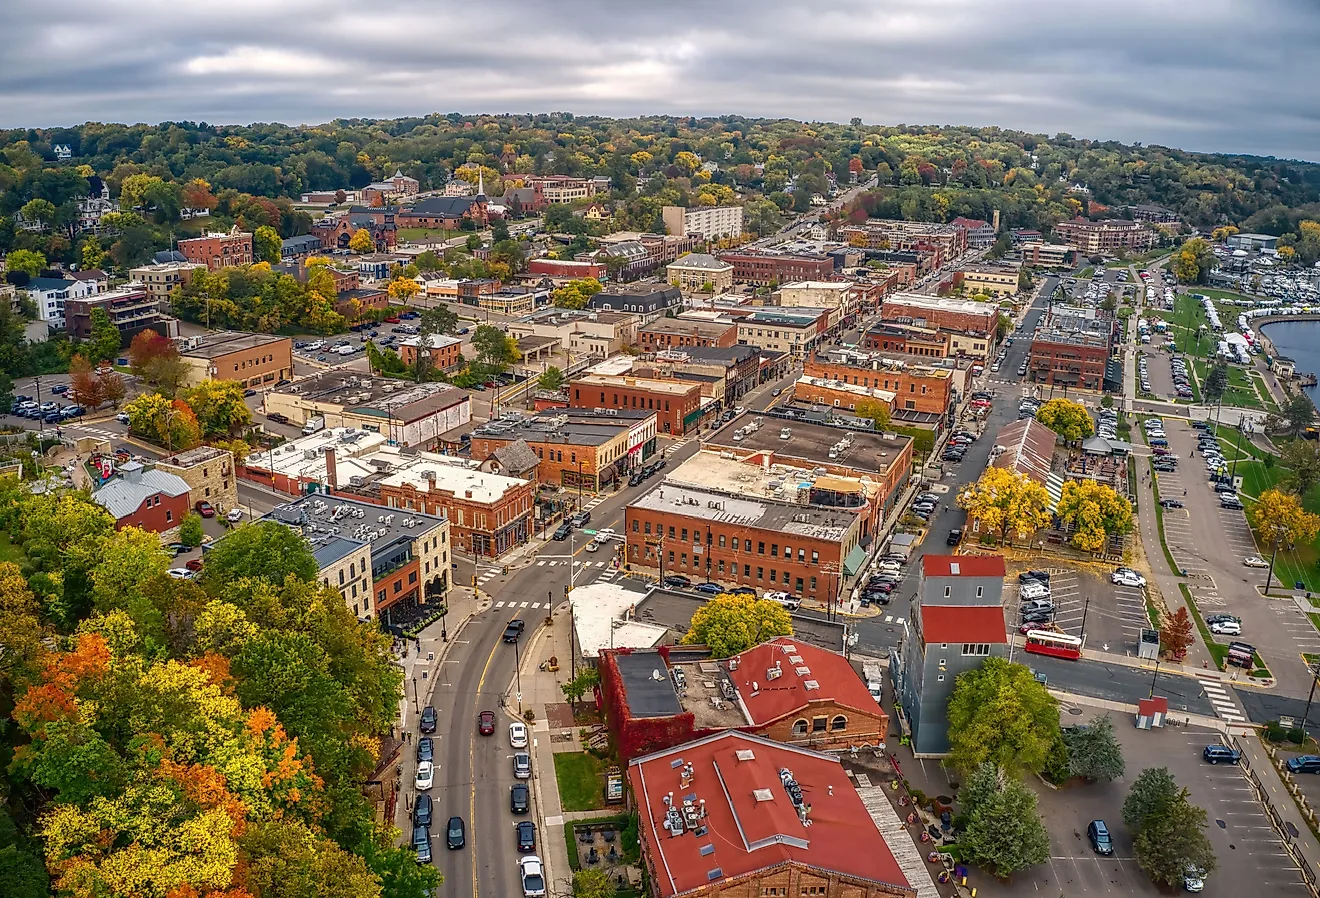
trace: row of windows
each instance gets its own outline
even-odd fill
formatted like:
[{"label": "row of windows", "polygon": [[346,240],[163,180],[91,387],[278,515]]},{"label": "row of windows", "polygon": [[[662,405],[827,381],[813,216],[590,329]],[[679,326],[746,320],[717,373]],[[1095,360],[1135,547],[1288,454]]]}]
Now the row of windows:
[{"label": "row of windows", "polygon": [[826,716],[814,716],[809,725],[808,720],[801,718],[795,721],[792,727],[793,735],[807,735],[809,726],[811,732],[842,731],[847,728],[847,718],[843,715],[837,715],[827,720]]},{"label": "row of windows", "polygon": [[[688,553],[680,553],[676,556],[675,552],[669,550],[667,560],[668,565],[686,569],[700,573],[706,570],[706,563],[702,556],[694,555],[689,559]],[[721,559],[714,564],[720,575],[738,576],[738,562],[727,562]],[[768,582],[774,584],[781,583],[787,587],[792,579],[792,572],[784,571],[781,579],[778,569],[770,568]],[[797,576],[793,584],[793,592],[800,594],[804,592],[804,578]],[[757,581],[766,582],[766,568],[757,566],[755,576]],[[742,567],[742,578],[748,580],[752,578],[752,566],[745,563]],[[818,588],[817,576],[811,576],[809,580],[810,584],[810,593],[814,594]],[[633,554],[636,555],[636,546],[633,546]],[[648,557],[653,557],[649,550]]]},{"label": "row of windows", "polygon": [[[793,559],[793,547],[785,544],[781,556],[779,544],[771,543],[769,557],[782,557],[789,560]],[[677,532],[681,535],[676,537],[676,527],[671,525],[668,529],[668,538],[687,543],[689,539],[689,528],[682,528]],[[693,545],[701,545],[701,533],[693,528],[691,535]],[[799,562],[806,563],[806,550],[800,546],[797,550],[797,558]],[[724,548],[728,547],[726,535],[720,534],[718,538],[718,547]],[[752,553],[752,540],[741,540],[745,552]],[[756,554],[762,555],[766,554],[764,541],[758,541]],[[811,550],[811,564],[819,563],[819,554],[817,550]],[[731,542],[733,551],[739,551],[740,540],[736,536]],[[652,535],[652,524],[649,520],[645,524],[645,534]],[[634,518],[632,529],[635,534],[639,529],[639,521]],[[706,545],[712,545],[712,535],[708,530],[706,534]],[[669,554],[671,561],[674,554],[671,550]],[[658,527],[656,533],[661,532]]]},{"label": "row of windows", "polygon": [[[244,368],[252,367],[258,364],[264,364],[274,361],[273,355],[267,355],[257,359],[245,359],[241,361],[241,367]],[[240,370],[240,363],[234,363],[234,371]]]}]

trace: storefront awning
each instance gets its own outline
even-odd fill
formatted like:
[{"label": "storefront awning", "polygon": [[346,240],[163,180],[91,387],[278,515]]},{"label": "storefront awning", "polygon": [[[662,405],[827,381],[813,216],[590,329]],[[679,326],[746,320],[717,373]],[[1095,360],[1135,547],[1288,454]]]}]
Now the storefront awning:
[{"label": "storefront awning", "polygon": [[866,555],[866,551],[862,546],[858,545],[853,547],[845,558],[843,567],[845,575],[850,577],[855,575],[865,561]]}]

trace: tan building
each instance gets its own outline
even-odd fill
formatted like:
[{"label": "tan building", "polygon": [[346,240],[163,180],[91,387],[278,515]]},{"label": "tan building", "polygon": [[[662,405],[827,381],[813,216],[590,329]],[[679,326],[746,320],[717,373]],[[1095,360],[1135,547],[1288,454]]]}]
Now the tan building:
[{"label": "tan building", "polygon": [[1076,252],[1076,248],[1068,245],[1033,242],[1022,246],[1021,251],[1024,264],[1033,267],[1044,267],[1055,268],[1068,266],[1070,257]]},{"label": "tan building", "polygon": [[532,337],[553,338],[559,340],[561,349],[572,354],[610,356],[636,341],[641,320],[639,316],[631,313],[584,309],[578,310],[546,308],[510,323],[506,332],[516,340]]},{"label": "tan building", "polygon": [[709,292],[722,293],[732,289],[734,266],[707,253],[689,253],[668,265],[666,269],[667,280],[686,292],[697,292],[709,289]]},{"label": "tan building", "polygon": [[695,207],[665,206],[662,210],[662,218],[666,229],[671,235],[682,236],[695,235],[707,240],[725,237],[737,237],[743,232],[744,220],[743,206],[701,206]]},{"label": "tan building", "polygon": [[180,350],[181,357],[191,366],[187,384],[193,386],[208,380],[224,380],[235,381],[246,387],[270,387],[280,380],[293,378],[292,342],[289,338],[264,334],[233,332],[222,332],[186,338]]},{"label": "tan building", "polygon": [[801,281],[783,285],[778,291],[779,305],[783,307],[798,307],[848,309],[856,285],[847,281]]},{"label": "tan building", "polygon": [[1081,217],[1070,221],[1060,222],[1054,226],[1054,234],[1075,244],[1080,252],[1088,256],[1095,255],[1113,254],[1121,250],[1131,252],[1143,252],[1153,245],[1157,235],[1151,228],[1141,222],[1118,219],[1112,220],[1090,221]]},{"label": "tan building", "polygon": [[158,264],[146,265],[131,269],[129,273],[131,279],[141,282],[151,297],[161,304],[168,303],[173,288],[188,284],[194,271],[207,269],[205,265],[188,262],[167,262]]},{"label": "tan building", "polygon": [[240,506],[237,490],[237,481],[233,457],[229,451],[207,446],[200,446],[194,449],[161,459],[156,464],[156,469],[176,475],[187,482],[192,502],[206,501],[221,511],[227,511]]},{"label": "tan building", "polygon": [[971,265],[963,267],[960,271],[966,292],[971,295],[985,294],[993,298],[1013,295],[1017,293],[1021,265],[1017,263],[1004,263],[993,265]]},{"label": "tan building", "polygon": [[323,417],[326,428],[349,427],[383,435],[397,445],[407,448],[433,448],[451,431],[457,441],[459,428],[466,428],[471,420],[471,400],[467,393],[455,387],[436,383],[409,384],[390,379],[374,378],[332,370],[267,392],[264,400],[266,414],[281,413],[294,424],[301,425],[316,417]]}]

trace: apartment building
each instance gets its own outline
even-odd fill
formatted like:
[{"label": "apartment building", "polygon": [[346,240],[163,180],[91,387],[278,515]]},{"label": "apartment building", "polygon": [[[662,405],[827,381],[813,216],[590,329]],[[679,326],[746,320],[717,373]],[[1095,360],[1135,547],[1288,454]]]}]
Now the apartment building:
[{"label": "apartment building", "polygon": [[383,435],[394,444],[407,448],[434,448],[451,438],[456,442],[460,428],[465,428],[471,420],[471,399],[467,392],[448,385],[435,383],[408,384],[397,381],[331,370],[269,391],[264,396],[265,412],[283,414],[293,423],[302,425],[314,417],[322,417],[327,427],[348,427]]},{"label": "apartment building", "polygon": [[840,310],[796,308],[783,309],[759,309],[737,322],[737,337],[740,344],[752,345],[764,350],[788,353],[794,359],[803,358],[820,343],[825,336],[841,320]]},{"label": "apartment building", "polygon": [[701,384],[686,381],[639,377],[629,375],[615,376],[589,374],[572,380],[567,387],[570,407],[584,409],[622,409],[652,411],[656,414],[658,431],[673,436],[682,436],[700,424],[703,410]]},{"label": "apartment building", "polygon": [[864,350],[880,351],[890,356],[912,356],[929,360],[941,359],[950,356],[950,337],[949,332],[936,328],[882,321],[872,326],[862,335],[861,346]]},{"label": "apartment building", "polygon": [[186,338],[180,349],[180,355],[190,368],[187,384],[192,387],[207,380],[234,380],[244,387],[270,386],[280,380],[293,379],[292,342],[290,338],[264,334],[227,331]]},{"label": "apartment building", "polygon": [[1102,389],[1106,368],[1111,352],[1109,337],[1100,333],[1070,330],[1059,327],[1040,328],[1033,334],[1028,360],[1028,377],[1031,382],[1098,391]]},{"label": "apartment building", "polygon": [[130,279],[140,283],[157,304],[163,306],[168,303],[173,289],[187,284],[197,270],[206,270],[206,266],[198,263],[186,262],[167,262],[140,266],[129,270]]},{"label": "apartment building", "polygon": [[52,328],[62,330],[66,328],[66,305],[70,300],[85,298],[95,294],[97,290],[95,282],[61,278],[36,277],[29,280],[26,288],[30,299],[34,303],[38,316]]},{"label": "apartment building", "polygon": [[911,411],[941,415],[947,412],[954,393],[954,372],[947,368],[937,368],[898,363],[882,355],[845,350],[835,350],[827,354],[813,354],[804,364],[804,376],[828,382],[836,382],[894,392],[894,407]]},{"label": "apartment building", "polygon": [[713,240],[724,237],[736,237],[743,233],[744,210],[742,206],[727,206],[697,207],[663,206],[662,211],[662,219],[669,234],[681,236],[695,235],[707,240]]},{"label": "apartment building", "polygon": [[989,337],[995,333],[998,316],[998,307],[992,304],[972,301],[942,298],[923,294],[900,292],[886,298],[881,308],[881,321],[945,329],[956,332],[967,332]]},{"label": "apartment building", "polygon": [[590,178],[583,178],[564,175],[523,176],[524,186],[533,190],[533,201],[531,211],[539,213],[546,205],[568,203],[593,196],[597,191],[596,182]]},{"label": "apartment building", "polygon": [[1024,244],[1020,248],[1023,264],[1031,267],[1046,268],[1058,268],[1069,267],[1076,248],[1070,245],[1033,242]]},{"label": "apartment building", "polygon": [[636,342],[641,322],[640,316],[633,313],[591,309],[576,310],[545,307],[508,324],[507,333],[517,341],[530,337],[556,339],[562,351],[575,355],[596,355],[605,358]]},{"label": "apartment building", "polygon": [[226,268],[253,264],[253,242],[252,233],[240,231],[236,227],[227,232],[211,232],[201,237],[185,239],[178,242],[178,250],[189,262],[206,266],[209,271],[216,271]]},{"label": "apartment building", "polygon": [[854,304],[853,300],[861,295],[869,295],[869,290],[850,281],[804,281],[783,284],[777,292],[778,306],[786,307],[829,308],[849,311]]},{"label": "apartment building", "polygon": [[956,217],[949,223],[954,226],[963,228],[967,233],[967,246],[972,249],[983,248],[993,245],[996,239],[996,223],[962,217]]},{"label": "apartment building", "polygon": [[970,295],[983,294],[996,298],[1015,295],[1018,291],[1021,263],[1004,262],[995,264],[979,265],[967,265],[960,268],[958,272],[961,276],[964,289]]},{"label": "apartment building", "polygon": [[1150,249],[1156,239],[1156,233],[1142,222],[1119,219],[1113,220],[1090,221],[1081,217],[1070,221],[1060,222],[1054,226],[1055,233],[1076,246],[1083,255],[1113,255],[1120,251],[1139,253]]},{"label": "apartment building", "polygon": [[521,440],[535,453],[538,460],[535,477],[541,483],[592,492],[626,477],[634,468],[646,462],[657,450],[657,417],[654,411],[614,409],[551,409],[517,421],[499,420],[478,426],[473,432],[470,448],[470,458],[487,460],[500,450]]},{"label": "apartment building", "polygon": [[640,328],[637,335],[637,344],[642,350],[652,352],[676,348],[699,347],[729,347],[738,343],[739,325],[734,321],[699,319],[679,317],[675,318],[660,318]]},{"label": "apartment building", "polygon": [[753,251],[732,251],[719,254],[719,258],[734,266],[734,282],[759,286],[771,286],[789,282],[826,280],[832,276],[834,271],[833,258],[823,255],[804,255],[761,253]]},{"label": "apartment building", "polygon": [[157,300],[149,294],[143,285],[131,283],[116,289],[83,297],[68,299],[65,304],[66,331],[73,340],[87,340],[92,334],[92,311],[98,308],[104,310],[121,335],[121,346],[127,346],[138,333],[149,328],[169,338],[177,333],[177,321],[161,314]]},{"label": "apartment building", "polygon": [[563,279],[573,279],[592,278],[604,282],[607,278],[607,269],[604,264],[595,262],[539,258],[528,261],[526,270],[528,274]]},{"label": "apartment building", "polygon": [[[427,349],[431,365],[439,371],[448,371],[455,369],[460,364],[462,340],[444,334],[431,334],[426,337]],[[399,355],[402,362],[410,366],[415,364],[421,350],[422,337],[416,336],[403,340],[399,345]]]},{"label": "apartment building", "polygon": [[630,285],[614,285],[594,295],[589,302],[589,308],[598,311],[628,312],[640,315],[656,315],[682,306],[682,296],[679,288],[668,284],[639,283]]},{"label": "apartment building", "polygon": [[666,269],[666,277],[669,282],[685,292],[694,292],[703,291],[717,294],[726,292],[732,288],[734,279],[734,265],[705,253],[690,253],[669,264]]},{"label": "apartment building", "polygon": [[968,230],[957,225],[899,220],[869,219],[861,224],[844,226],[840,231],[840,238],[850,243],[859,243],[869,249],[897,252],[913,252],[929,257],[931,269],[938,268],[966,253],[968,248]]}]

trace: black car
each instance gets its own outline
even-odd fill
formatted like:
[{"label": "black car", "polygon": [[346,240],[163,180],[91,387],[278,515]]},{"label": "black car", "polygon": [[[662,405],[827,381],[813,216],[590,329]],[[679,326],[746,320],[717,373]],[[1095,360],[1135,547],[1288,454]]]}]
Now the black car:
[{"label": "black car", "polygon": [[1205,616],[1204,620],[1207,625],[1218,623],[1232,622],[1241,624],[1241,618],[1231,614],[1222,613]]},{"label": "black car", "polygon": [[1053,611],[1038,610],[1038,611],[1027,612],[1022,614],[1020,619],[1022,624],[1037,624],[1049,622],[1053,616]]},{"label": "black car", "polygon": [[1037,581],[1048,585],[1050,581],[1050,574],[1042,570],[1028,570],[1018,575],[1018,580],[1019,584],[1025,584],[1031,581]]},{"label": "black car", "polygon": [[447,847],[451,850],[457,850],[463,848],[465,844],[465,827],[463,818],[456,816],[449,818],[447,829]]},{"label": "black car", "polygon": [[504,643],[512,643],[517,642],[525,628],[525,622],[520,619],[512,619],[506,626],[503,636]]},{"label": "black car", "polygon": [[529,853],[535,851],[535,837],[536,831],[534,823],[530,821],[519,821],[515,827],[518,851],[524,853]]},{"label": "black car", "polygon": [[691,580],[685,576],[679,575],[670,575],[663,578],[662,585],[667,588],[678,589],[689,589],[691,586]]},{"label": "black car", "polygon": [[431,734],[435,733],[437,726],[437,714],[436,709],[432,706],[428,706],[421,712],[420,725],[420,731],[424,734]]},{"label": "black car", "polygon": [[1169,509],[1180,509],[1184,508],[1184,503],[1179,499],[1161,499],[1160,504],[1163,507]]},{"label": "black car", "polygon": [[628,485],[634,487],[640,485],[646,480],[642,473],[638,472],[631,475],[628,480]]},{"label": "black car", "polygon": [[432,817],[433,809],[431,796],[423,792],[418,792],[413,812],[413,822],[415,826],[420,826],[429,827],[432,821]]},{"label": "black car", "polygon": [[429,737],[423,737],[419,739],[417,747],[417,761],[434,761],[434,746],[433,739]]},{"label": "black car", "polygon": [[242,395],[246,398],[252,397],[257,395],[257,391],[253,389],[245,389]]},{"label": "black car", "polygon": [[955,528],[950,530],[946,538],[946,546],[957,546],[961,541],[964,532],[962,528]]},{"label": "black car", "polygon": [[510,808],[512,813],[520,815],[528,814],[529,810],[529,789],[526,783],[516,783],[510,787]]},{"label": "black car", "polygon": [[552,538],[557,541],[561,541],[566,539],[571,535],[573,527],[568,523],[566,522],[560,525],[553,534]]}]

